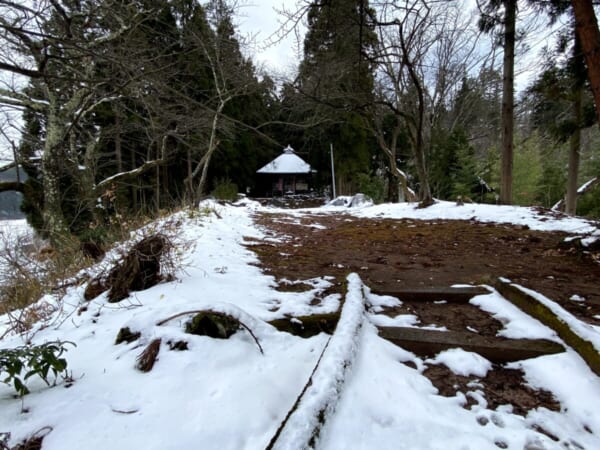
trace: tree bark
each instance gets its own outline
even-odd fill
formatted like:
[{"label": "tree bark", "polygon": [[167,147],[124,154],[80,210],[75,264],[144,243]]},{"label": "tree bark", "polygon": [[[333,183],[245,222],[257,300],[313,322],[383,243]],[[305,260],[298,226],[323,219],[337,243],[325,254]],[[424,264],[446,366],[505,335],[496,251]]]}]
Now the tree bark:
[{"label": "tree bark", "polygon": [[580,126],[582,114],[582,92],[581,88],[576,88],[572,105],[573,109],[574,119],[577,125],[575,130],[570,139],[570,144],[569,163],[565,212],[570,215],[576,215],[577,195],[577,183],[580,157],[581,135],[581,130]]},{"label": "tree bark", "polygon": [[46,138],[41,163],[42,176],[44,193],[44,203],[43,212],[44,230],[48,235],[51,241],[55,245],[59,245],[62,240],[69,232],[65,222],[61,201],[61,195],[59,179],[60,177],[60,166],[62,157],[60,149],[63,144],[64,132],[64,125],[60,116],[58,102],[55,95],[47,89],[47,97],[49,102]]},{"label": "tree bark", "polygon": [[118,106],[113,106],[113,111],[115,115],[115,154],[117,165],[117,173],[120,173],[124,171],[122,156],[122,150],[121,135],[122,131],[120,111],[119,112]]},{"label": "tree bark", "polygon": [[517,0],[504,0],[505,16],[504,43],[503,76],[502,121],[502,146],[501,169],[501,183],[500,202],[503,204],[512,204],[513,142],[514,114],[514,68],[515,46],[516,16]]},{"label": "tree bark", "polygon": [[575,22],[576,31],[579,37],[584,54],[588,70],[588,77],[590,81],[594,97],[597,114],[600,112],[600,32],[592,1],[588,0],[572,0],[572,4],[576,23]]}]

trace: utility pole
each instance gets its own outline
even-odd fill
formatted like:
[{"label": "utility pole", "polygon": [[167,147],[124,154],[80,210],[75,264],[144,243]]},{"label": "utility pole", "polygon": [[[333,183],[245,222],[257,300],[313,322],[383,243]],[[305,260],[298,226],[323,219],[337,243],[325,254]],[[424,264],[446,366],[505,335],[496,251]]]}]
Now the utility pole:
[{"label": "utility pole", "polygon": [[332,199],[334,199],[337,197],[336,192],[335,173],[334,164],[333,145],[334,144],[330,143],[331,167],[332,175],[332,179],[333,195]]}]

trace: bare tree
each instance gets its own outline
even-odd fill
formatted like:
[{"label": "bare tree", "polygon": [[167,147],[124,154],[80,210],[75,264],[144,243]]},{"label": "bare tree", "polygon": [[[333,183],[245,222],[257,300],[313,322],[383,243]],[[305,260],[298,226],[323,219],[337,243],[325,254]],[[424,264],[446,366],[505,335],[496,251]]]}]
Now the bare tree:
[{"label": "bare tree", "polygon": [[[84,140],[87,154],[85,159],[90,160],[97,137],[92,130],[86,130],[87,136],[82,135],[83,129],[79,125],[99,104],[115,98],[122,85],[104,74],[99,74],[97,67],[104,61],[115,56],[107,54],[109,44],[122,38],[143,21],[145,12],[141,9],[123,8],[120,1],[91,2],[82,4],[56,0],[45,0],[22,4],[6,0],[0,0],[0,46],[3,50],[0,56],[0,75],[5,80],[13,73],[26,79],[0,88],[0,104],[8,105],[21,110],[29,110],[45,115],[44,145],[41,157],[41,169],[44,191],[43,217],[45,230],[55,243],[59,243],[60,237],[70,233],[62,209],[60,179],[66,165],[75,168],[74,174],[92,180],[87,166],[81,172],[78,154],[79,141]],[[39,95],[32,95],[26,88],[34,84]]]},{"label": "bare tree", "polygon": [[395,118],[391,133],[382,126],[380,112],[373,115],[374,129],[381,148],[388,157],[393,175],[398,179],[402,198],[410,199],[411,195],[406,186],[406,176],[396,166],[398,136],[402,129],[407,129],[419,182],[418,197],[422,206],[429,206],[433,201],[429,181],[427,163],[432,129],[439,125],[452,93],[474,61],[477,35],[470,25],[469,18],[465,20],[461,10],[465,6],[454,2],[428,2],[420,0],[404,0],[406,1],[382,2],[376,5],[379,15],[377,19],[379,39],[379,49],[376,55],[380,75],[378,88],[379,104],[383,105]]}]

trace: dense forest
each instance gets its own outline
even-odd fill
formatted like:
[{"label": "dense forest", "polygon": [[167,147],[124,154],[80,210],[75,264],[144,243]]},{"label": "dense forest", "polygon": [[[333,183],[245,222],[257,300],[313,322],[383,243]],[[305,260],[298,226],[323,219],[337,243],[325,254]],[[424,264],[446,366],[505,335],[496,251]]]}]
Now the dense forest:
[{"label": "dense forest", "polygon": [[[315,169],[314,189],[323,194],[330,185],[330,145],[335,149],[336,189],[341,195],[364,191],[376,201],[419,201],[424,208],[436,199],[527,205],[556,206],[568,213],[600,217],[600,138],[593,92],[592,62],[589,37],[577,29],[571,0],[480,0],[471,13],[472,2],[408,0],[399,1],[327,0],[304,2],[287,13],[286,30],[302,21],[306,26],[302,57],[294,74],[282,79],[257,68],[236,28],[236,5],[226,0],[40,0],[28,3],[0,0],[0,105],[21,112],[24,133],[14,149],[16,161],[28,176],[15,184],[0,184],[0,190],[17,190],[24,194],[23,208],[33,226],[59,244],[62,236],[74,236],[82,241],[101,240],[104,228],[130,217],[193,204],[210,193],[254,192],[257,169],[276,157],[288,143]],[[531,16],[557,37],[543,52],[543,60],[528,86],[515,95],[515,59],[534,57],[525,53],[532,32]],[[598,31],[592,8],[591,31]]]}]

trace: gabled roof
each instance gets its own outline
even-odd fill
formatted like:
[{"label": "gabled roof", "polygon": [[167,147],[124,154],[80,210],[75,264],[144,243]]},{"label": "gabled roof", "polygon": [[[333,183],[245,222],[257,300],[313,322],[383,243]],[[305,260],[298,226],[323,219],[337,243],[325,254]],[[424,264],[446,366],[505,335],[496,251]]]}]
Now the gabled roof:
[{"label": "gabled roof", "polygon": [[257,173],[268,174],[305,174],[311,172],[311,166],[294,153],[294,150],[288,145],[282,154],[272,161],[257,171]]}]

